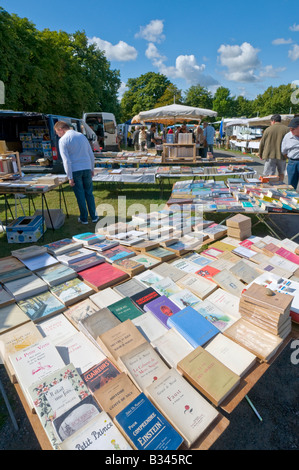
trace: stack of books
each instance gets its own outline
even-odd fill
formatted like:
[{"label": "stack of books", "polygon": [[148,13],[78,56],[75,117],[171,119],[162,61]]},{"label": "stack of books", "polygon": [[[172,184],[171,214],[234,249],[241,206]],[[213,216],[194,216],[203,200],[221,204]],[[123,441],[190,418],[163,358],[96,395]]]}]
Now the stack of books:
[{"label": "stack of books", "polygon": [[251,226],[251,218],[242,214],[236,214],[236,215],[228,219],[227,219],[226,223],[227,227],[227,236],[243,241],[252,235]]}]

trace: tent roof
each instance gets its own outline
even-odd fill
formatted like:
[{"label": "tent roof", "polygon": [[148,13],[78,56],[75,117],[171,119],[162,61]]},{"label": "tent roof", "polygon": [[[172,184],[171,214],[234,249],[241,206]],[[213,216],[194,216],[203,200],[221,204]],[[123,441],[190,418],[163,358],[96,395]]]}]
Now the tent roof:
[{"label": "tent roof", "polygon": [[[199,121],[205,116],[217,116],[217,112],[208,109],[186,106],[177,104],[173,104],[138,113],[138,117],[141,121],[162,123],[168,125],[175,124],[176,122],[191,121]],[[137,117],[136,116],[132,119],[132,123]]]}]

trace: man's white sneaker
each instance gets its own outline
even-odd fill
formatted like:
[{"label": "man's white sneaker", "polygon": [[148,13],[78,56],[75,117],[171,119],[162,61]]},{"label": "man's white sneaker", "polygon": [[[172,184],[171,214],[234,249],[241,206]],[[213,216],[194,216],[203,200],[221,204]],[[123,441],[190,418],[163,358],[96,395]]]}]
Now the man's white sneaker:
[{"label": "man's white sneaker", "polygon": [[86,221],[82,221],[79,216],[78,221],[78,222],[82,224],[86,225],[89,223]]}]

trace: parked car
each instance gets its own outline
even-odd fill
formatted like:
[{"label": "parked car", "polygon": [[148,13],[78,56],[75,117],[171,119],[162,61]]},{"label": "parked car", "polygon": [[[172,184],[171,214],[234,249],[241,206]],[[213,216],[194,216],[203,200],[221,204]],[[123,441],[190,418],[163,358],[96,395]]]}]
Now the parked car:
[{"label": "parked car", "polygon": [[94,131],[97,134],[100,147],[101,147],[102,151],[118,151],[119,147],[117,133],[117,127],[116,120],[114,114],[105,112],[92,112],[88,113],[83,113],[83,121],[87,123]]},{"label": "parked car", "polygon": [[83,119],[74,118],[65,116],[32,112],[0,110],[0,140],[5,141],[8,150],[19,152],[22,169],[25,172],[41,170],[41,166],[46,166],[49,173],[64,173],[64,170],[58,144],[58,137],[54,130],[55,123],[59,120],[65,121],[75,130],[84,134],[89,141],[92,148],[95,153],[100,151],[96,134]]}]

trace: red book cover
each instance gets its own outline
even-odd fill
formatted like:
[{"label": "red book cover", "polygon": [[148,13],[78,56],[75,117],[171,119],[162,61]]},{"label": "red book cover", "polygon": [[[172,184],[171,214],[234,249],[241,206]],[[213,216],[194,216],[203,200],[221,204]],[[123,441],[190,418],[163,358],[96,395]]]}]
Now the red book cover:
[{"label": "red book cover", "polygon": [[275,254],[280,256],[294,263],[299,265],[299,256],[295,254],[284,248],[279,248],[276,252]]},{"label": "red book cover", "polygon": [[105,262],[101,264],[77,273],[81,279],[93,288],[97,290],[103,289],[112,285],[115,285],[120,282],[130,277],[128,274],[113,266],[109,262]]},{"label": "red book cover", "polygon": [[196,271],[196,274],[211,281],[216,282],[214,281],[213,280],[213,276],[221,271],[208,265],[205,266],[200,269],[201,270]]}]

